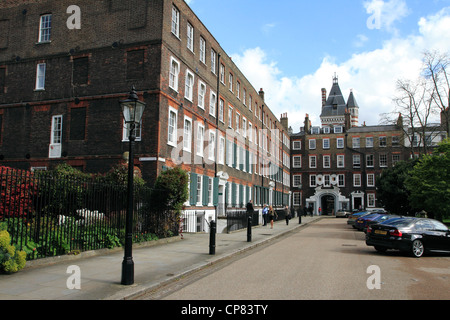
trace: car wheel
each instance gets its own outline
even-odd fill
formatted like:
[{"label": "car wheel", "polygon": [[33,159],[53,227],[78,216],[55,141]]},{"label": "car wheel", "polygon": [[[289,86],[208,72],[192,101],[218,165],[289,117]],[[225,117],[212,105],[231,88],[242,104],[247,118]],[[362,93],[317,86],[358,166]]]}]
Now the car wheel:
[{"label": "car wheel", "polygon": [[424,247],[423,242],[420,240],[414,240],[412,244],[411,251],[411,252],[413,256],[418,258],[422,256],[423,255],[425,250]]}]

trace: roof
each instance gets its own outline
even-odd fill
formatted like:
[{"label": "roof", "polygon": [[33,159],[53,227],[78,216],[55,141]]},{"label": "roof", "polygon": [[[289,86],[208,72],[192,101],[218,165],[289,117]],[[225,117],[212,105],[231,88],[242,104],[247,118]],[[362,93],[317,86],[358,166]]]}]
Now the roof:
[{"label": "roof", "polygon": [[333,77],[333,85],[331,89],[327,100],[326,100],[325,104],[322,108],[322,112],[320,117],[339,116],[343,116],[347,108],[345,100],[343,96],[336,77]]},{"label": "roof", "polygon": [[374,132],[378,132],[397,131],[401,129],[398,126],[394,125],[378,125],[374,126],[367,126],[353,127],[347,130],[348,133],[357,133]]}]

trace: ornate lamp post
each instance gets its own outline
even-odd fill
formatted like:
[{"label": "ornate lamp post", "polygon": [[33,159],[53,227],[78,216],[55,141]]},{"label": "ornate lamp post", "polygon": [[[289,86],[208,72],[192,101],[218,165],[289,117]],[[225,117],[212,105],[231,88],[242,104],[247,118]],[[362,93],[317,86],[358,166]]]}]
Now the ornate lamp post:
[{"label": "ornate lamp post", "polygon": [[124,257],[122,265],[122,276],[121,285],[130,285],[134,283],[134,264],[132,256],[132,234],[133,200],[134,155],[133,152],[135,140],[135,128],[141,121],[146,104],[140,101],[139,101],[134,85],[128,97],[128,99],[120,101],[119,102],[121,106],[126,125],[129,126],[129,147],[128,170],[128,192],[126,218],[126,231],[125,242]]}]

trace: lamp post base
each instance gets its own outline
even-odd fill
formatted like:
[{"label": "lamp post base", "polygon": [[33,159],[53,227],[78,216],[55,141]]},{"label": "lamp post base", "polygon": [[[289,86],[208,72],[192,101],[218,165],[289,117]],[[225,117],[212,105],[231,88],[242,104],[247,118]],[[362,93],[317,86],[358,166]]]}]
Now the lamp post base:
[{"label": "lamp post base", "polygon": [[121,284],[124,285],[130,285],[134,284],[134,263],[131,257],[124,259],[122,265],[122,277]]}]

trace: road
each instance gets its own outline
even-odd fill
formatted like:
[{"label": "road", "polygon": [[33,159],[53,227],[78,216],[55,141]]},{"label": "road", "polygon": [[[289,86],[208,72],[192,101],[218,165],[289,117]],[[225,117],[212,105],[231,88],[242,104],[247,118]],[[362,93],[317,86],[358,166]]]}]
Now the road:
[{"label": "road", "polygon": [[346,224],[346,219],[329,218],[320,221],[273,242],[266,246],[229,260],[219,265],[213,266],[159,290],[141,297],[148,300],[160,299],[171,300],[301,300],[305,299],[322,300],[401,300],[427,299],[444,300],[450,299],[450,255],[430,255],[417,259],[396,251],[389,251],[384,254],[377,253],[373,248],[366,245],[364,239],[365,235]]}]

